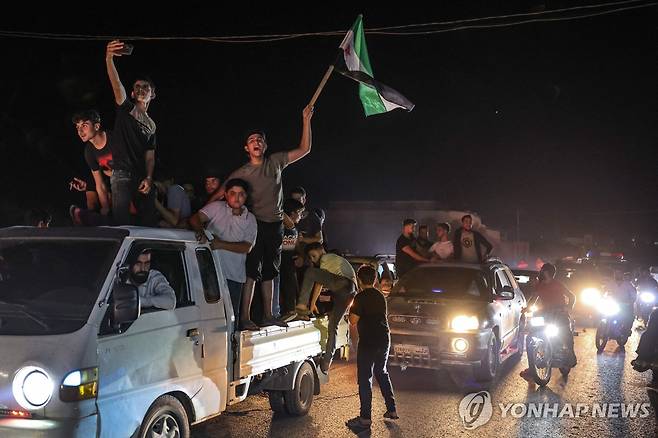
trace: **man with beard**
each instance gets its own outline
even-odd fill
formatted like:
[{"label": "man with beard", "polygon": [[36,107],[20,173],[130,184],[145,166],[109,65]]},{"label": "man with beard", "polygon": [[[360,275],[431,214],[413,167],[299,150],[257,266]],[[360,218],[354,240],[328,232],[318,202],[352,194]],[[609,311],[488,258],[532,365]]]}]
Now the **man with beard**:
[{"label": "man with beard", "polygon": [[166,310],[173,310],[176,305],[176,296],[175,292],[164,275],[160,272],[151,268],[151,249],[145,249],[140,252],[135,261],[131,264],[127,283],[136,286],[139,292],[141,308],[154,308]]}]

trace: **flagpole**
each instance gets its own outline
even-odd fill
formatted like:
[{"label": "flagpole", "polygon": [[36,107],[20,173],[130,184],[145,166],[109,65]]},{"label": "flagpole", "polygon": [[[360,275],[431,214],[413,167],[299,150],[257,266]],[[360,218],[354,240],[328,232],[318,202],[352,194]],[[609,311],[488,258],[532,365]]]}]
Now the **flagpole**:
[{"label": "flagpole", "polygon": [[310,102],[309,101],[309,106],[314,106],[325,85],[328,80],[334,69],[334,64],[333,64],[328,67],[328,68],[325,74],[317,88]]},{"label": "flagpole", "polygon": [[338,61],[343,54],[343,50],[339,49],[336,57],[333,63],[329,66],[322,79],[310,101],[308,106],[314,106],[329,78],[333,72]]}]

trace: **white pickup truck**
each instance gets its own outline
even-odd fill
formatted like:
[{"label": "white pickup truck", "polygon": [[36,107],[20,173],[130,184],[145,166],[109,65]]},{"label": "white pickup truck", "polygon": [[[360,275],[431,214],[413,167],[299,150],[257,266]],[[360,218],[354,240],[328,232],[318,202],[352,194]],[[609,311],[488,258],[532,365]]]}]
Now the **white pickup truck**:
[{"label": "white pickup truck", "polygon": [[[326,338],[326,319],[292,322],[288,328],[268,327],[252,332],[236,332],[230,297],[218,258],[208,246],[197,243],[192,232],[130,227],[110,228],[64,228],[44,229],[16,227],[0,229],[0,436],[97,437],[139,437],[164,436],[189,437],[190,426],[221,414],[228,406],[244,400],[248,395],[267,390],[272,410],[293,415],[305,415],[326,377],[315,367]],[[151,249],[151,269],[164,274],[176,295],[176,308],[170,311],[142,306],[136,287],[125,283],[131,257],[147,248]],[[346,351],[348,342],[347,323],[340,323],[337,345]]]}]

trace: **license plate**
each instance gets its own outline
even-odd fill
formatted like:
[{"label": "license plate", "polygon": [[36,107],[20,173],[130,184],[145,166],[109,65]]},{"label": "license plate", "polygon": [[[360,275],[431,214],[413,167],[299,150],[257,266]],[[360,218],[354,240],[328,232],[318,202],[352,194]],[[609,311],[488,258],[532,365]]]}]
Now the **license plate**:
[{"label": "license plate", "polygon": [[423,356],[429,356],[429,347],[425,346],[412,345],[408,344],[397,344],[393,346],[395,355],[400,355]]}]

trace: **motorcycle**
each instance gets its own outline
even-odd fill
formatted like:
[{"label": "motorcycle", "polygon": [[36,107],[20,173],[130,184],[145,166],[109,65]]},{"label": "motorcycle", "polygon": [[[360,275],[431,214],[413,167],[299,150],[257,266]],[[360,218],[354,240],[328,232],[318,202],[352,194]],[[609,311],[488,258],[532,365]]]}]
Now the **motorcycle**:
[{"label": "motorcycle", "polygon": [[609,340],[615,340],[620,347],[624,347],[631,333],[626,312],[630,311],[624,308],[615,300],[609,296],[604,296],[597,305],[597,309],[601,315],[601,319],[598,325],[595,337],[595,344],[598,352],[601,353],[605,348]]},{"label": "motorcycle", "polygon": [[563,376],[567,377],[575,364],[572,358],[573,352],[569,332],[573,336],[577,335],[574,331],[572,321],[566,309],[539,312],[536,304],[530,307],[531,313],[526,315],[526,321],[530,321],[528,334],[526,338],[526,348],[528,360],[529,372],[536,384],[543,387],[550,382],[553,368],[558,368]]}]

